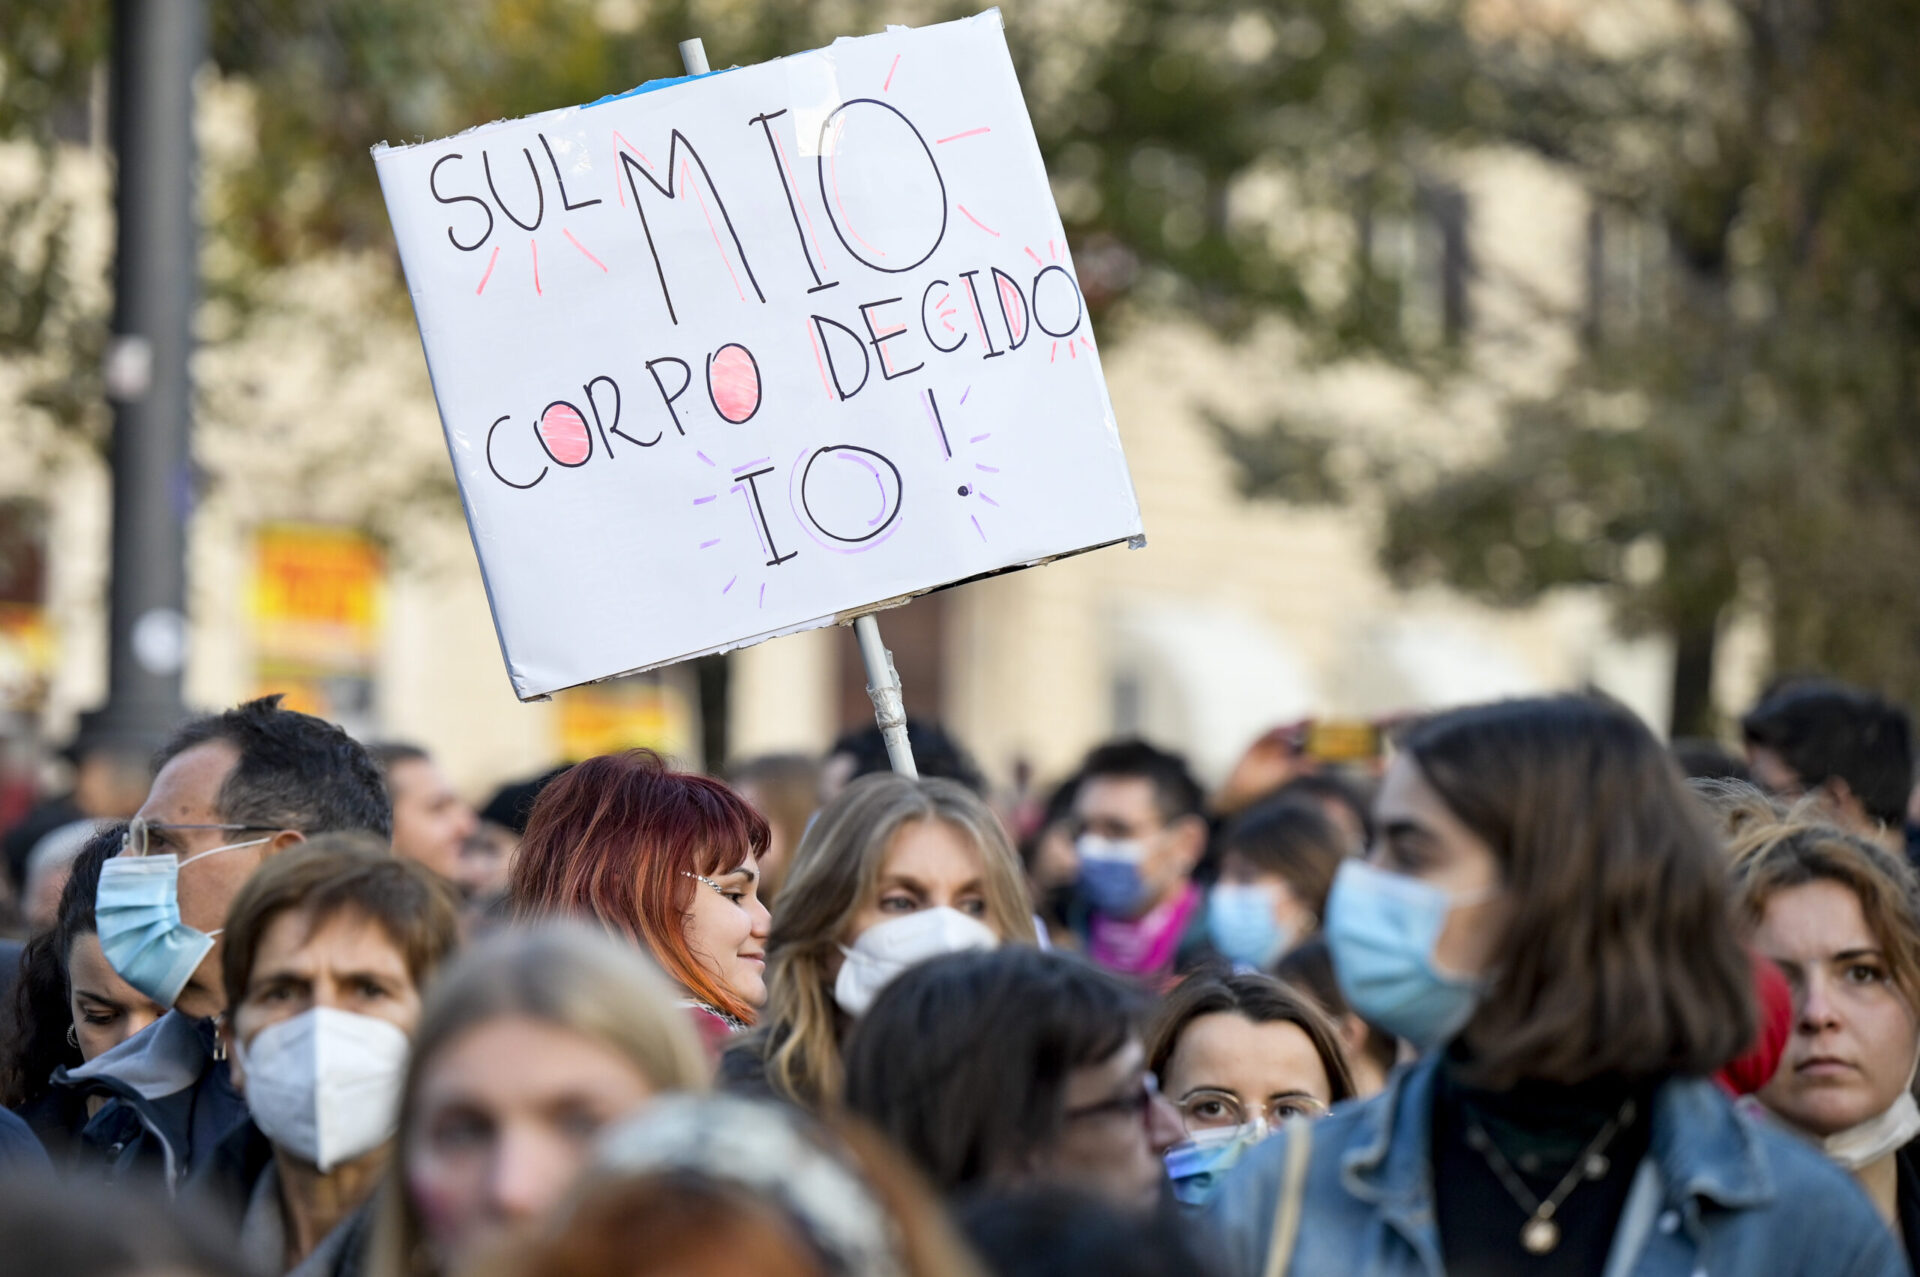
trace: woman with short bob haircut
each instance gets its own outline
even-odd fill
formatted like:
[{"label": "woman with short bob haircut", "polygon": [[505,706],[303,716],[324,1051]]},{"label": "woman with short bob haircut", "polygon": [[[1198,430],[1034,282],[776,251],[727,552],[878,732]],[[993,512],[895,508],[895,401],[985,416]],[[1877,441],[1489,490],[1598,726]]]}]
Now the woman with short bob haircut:
[{"label": "woman with short bob haircut", "polygon": [[770,826],[741,798],[718,780],[673,770],[652,750],[631,750],[587,759],[550,781],[537,798],[511,872],[511,903],[516,920],[569,917],[591,920],[640,944],[685,992],[697,1029],[716,1048],[731,1031],[754,1023],[765,996],[765,940],[770,916],[757,897],[758,861],[770,845]]},{"label": "woman with short bob haircut", "polygon": [[674,1004],[670,984],[634,949],[576,924],[550,923],[528,930],[499,932],[476,945],[441,974],[422,1011],[402,1100],[391,1175],[382,1203],[370,1270],[372,1277],[435,1277],[460,1271],[537,1221],[563,1196],[588,1159],[599,1128],[635,1112],[659,1093],[705,1090],[709,1065],[694,1030]]},{"label": "woman with short bob haircut", "polygon": [[1209,1227],[1233,1273],[1601,1272],[1620,1255],[1634,1272],[1886,1273],[1906,1272],[1904,1260],[1869,1204],[1837,1169],[1799,1141],[1740,1114],[1709,1077],[1754,1038],[1751,968],[1729,922],[1724,854],[1666,750],[1631,712],[1603,698],[1562,697],[1477,706],[1426,719],[1408,730],[1376,796],[1376,842],[1367,860],[1343,864],[1329,899],[1325,931],[1340,982],[1355,1011],[1424,1051],[1376,1097],[1312,1123],[1294,1123],[1246,1155],[1209,1204]]},{"label": "woman with short bob haircut", "polygon": [[793,854],[768,948],[768,1001],[759,1030],[733,1047],[722,1060],[721,1080],[736,1089],[767,1089],[779,1098],[815,1109],[838,1100],[842,1082],[841,1043],[851,1024],[886,982],[913,963],[961,949],[1036,942],[1021,864],[998,819],[980,798],[954,781],[874,774],[853,781],[823,808]]},{"label": "woman with short bob haircut", "polygon": [[1920,1115],[1911,1088],[1920,1060],[1920,886],[1905,861],[1870,841],[1827,825],[1797,822],[1753,829],[1729,848],[1735,864],[1735,912],[1758,951],[1785,971],[1793,994],[1792,1030],[1779,1066],[1756,1096],[1774,1115],[1813,1140],[1858,1181],[1890,1226],[1899,1230],[1910,1257],[1920,1253]]},{"label": "woman with short bob haircut", "polygon": [[1146,1034],[1148,1064],[1163,1094],[1179,1114],[1186,1138],[1167,1152],[1166,1165],[1177,1198],[1191,1204],[1202,1202],[1247,1149],[1278,1132],[1290,1120],[1323,1116],[1331,1106],[1356,1096],[1352,1074],[1334,1023],[1308,997],[1265,974],[1202,971],[1188,977],[1161,1001]]}]

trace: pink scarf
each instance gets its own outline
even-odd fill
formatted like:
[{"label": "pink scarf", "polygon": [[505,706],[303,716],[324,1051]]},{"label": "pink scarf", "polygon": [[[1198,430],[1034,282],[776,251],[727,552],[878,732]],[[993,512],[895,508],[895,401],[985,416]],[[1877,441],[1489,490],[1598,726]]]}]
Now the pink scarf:
[{"label": "pink scarf", "polygon": [[1190,882],[1181,893],[1135,920],[1114,919],[1097,913],[1090,918],[1089,954],[1101,967],[1126,975],[1150,980],[1171,972],[1181,938],[1202,896],[1199,888]]}]

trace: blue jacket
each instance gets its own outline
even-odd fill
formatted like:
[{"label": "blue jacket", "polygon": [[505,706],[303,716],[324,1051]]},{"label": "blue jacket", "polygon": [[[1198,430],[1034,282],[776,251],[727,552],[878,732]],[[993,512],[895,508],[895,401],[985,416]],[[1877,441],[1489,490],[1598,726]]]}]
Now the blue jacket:
[{"label": "blue jacket", "polygon": [[[1738,1113],[1719,1089],[1705,1080],[1679,1079],[1666,1083],[1654,1097],[1650,1151],[1636,1173],[1605,1270],[1607,1277],[1798,1277],[1902,1277],[1909,1272],[1903,1253],[1867,1198],[1846,1174],[1809,1146]],[[1300,1228],[1289,1272],[1299,1277],[1442,1277],[1444,1269],[1430,1174],[1431,1102],[1440,1056],[1436,1053],[1395,1075],[1383,1094],[1314,1122]],[[1205,1242],[1213,1247],[1225,1277],[1261,1277],[1282,1180],[1287,1133],[1251,1150],[1228,1177],[1198,1222]]]},{"label": "blue jacket", "polygon": [[216,1057],[213,1024],[170,1011],[154,1024],[81,1066],[55,1070],[54,1086],[110,1097],[80,1133],[79,1170],[102,1169],[113,1180],[146,1173],[160,1176],[170,1192],[237,1127],[250,1119],[244,1101],[230,1082],[225,1060]]}]

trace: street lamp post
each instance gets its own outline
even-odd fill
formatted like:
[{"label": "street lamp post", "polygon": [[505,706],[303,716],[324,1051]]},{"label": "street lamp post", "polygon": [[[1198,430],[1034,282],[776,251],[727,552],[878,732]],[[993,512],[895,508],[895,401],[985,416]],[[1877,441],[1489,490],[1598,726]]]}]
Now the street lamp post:
[{"label": "street lamp post", "polygon": [[113,409],[112,465],[113,491],[109,690],[105,708],[88,716],[82,734],[105,744],[145,745],[162,738],[185,714],[181,687],[186,655],[186,527],[192,499],[190,460],[192,322],[197,292],[196,154],[193,136],[194,77],[206,54],[205,0],[115,0],[111,98],[117,220],[112,328],[104,377]]}]

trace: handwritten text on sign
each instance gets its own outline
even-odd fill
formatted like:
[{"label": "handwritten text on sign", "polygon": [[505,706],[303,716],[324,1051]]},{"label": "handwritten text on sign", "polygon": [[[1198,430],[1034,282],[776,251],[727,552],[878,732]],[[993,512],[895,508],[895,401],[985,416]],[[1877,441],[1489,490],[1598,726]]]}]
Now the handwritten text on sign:
[{"label": "handwritten text on sign", "polygon": [[1142,528],[1083,300],[995,10],[961,22],[842,41],[827,49],[479,129],[426,145],[375,149],[449,445],[514,687],[523,698],[831,622],[837,615],[965,579],[1139,536]]}]

